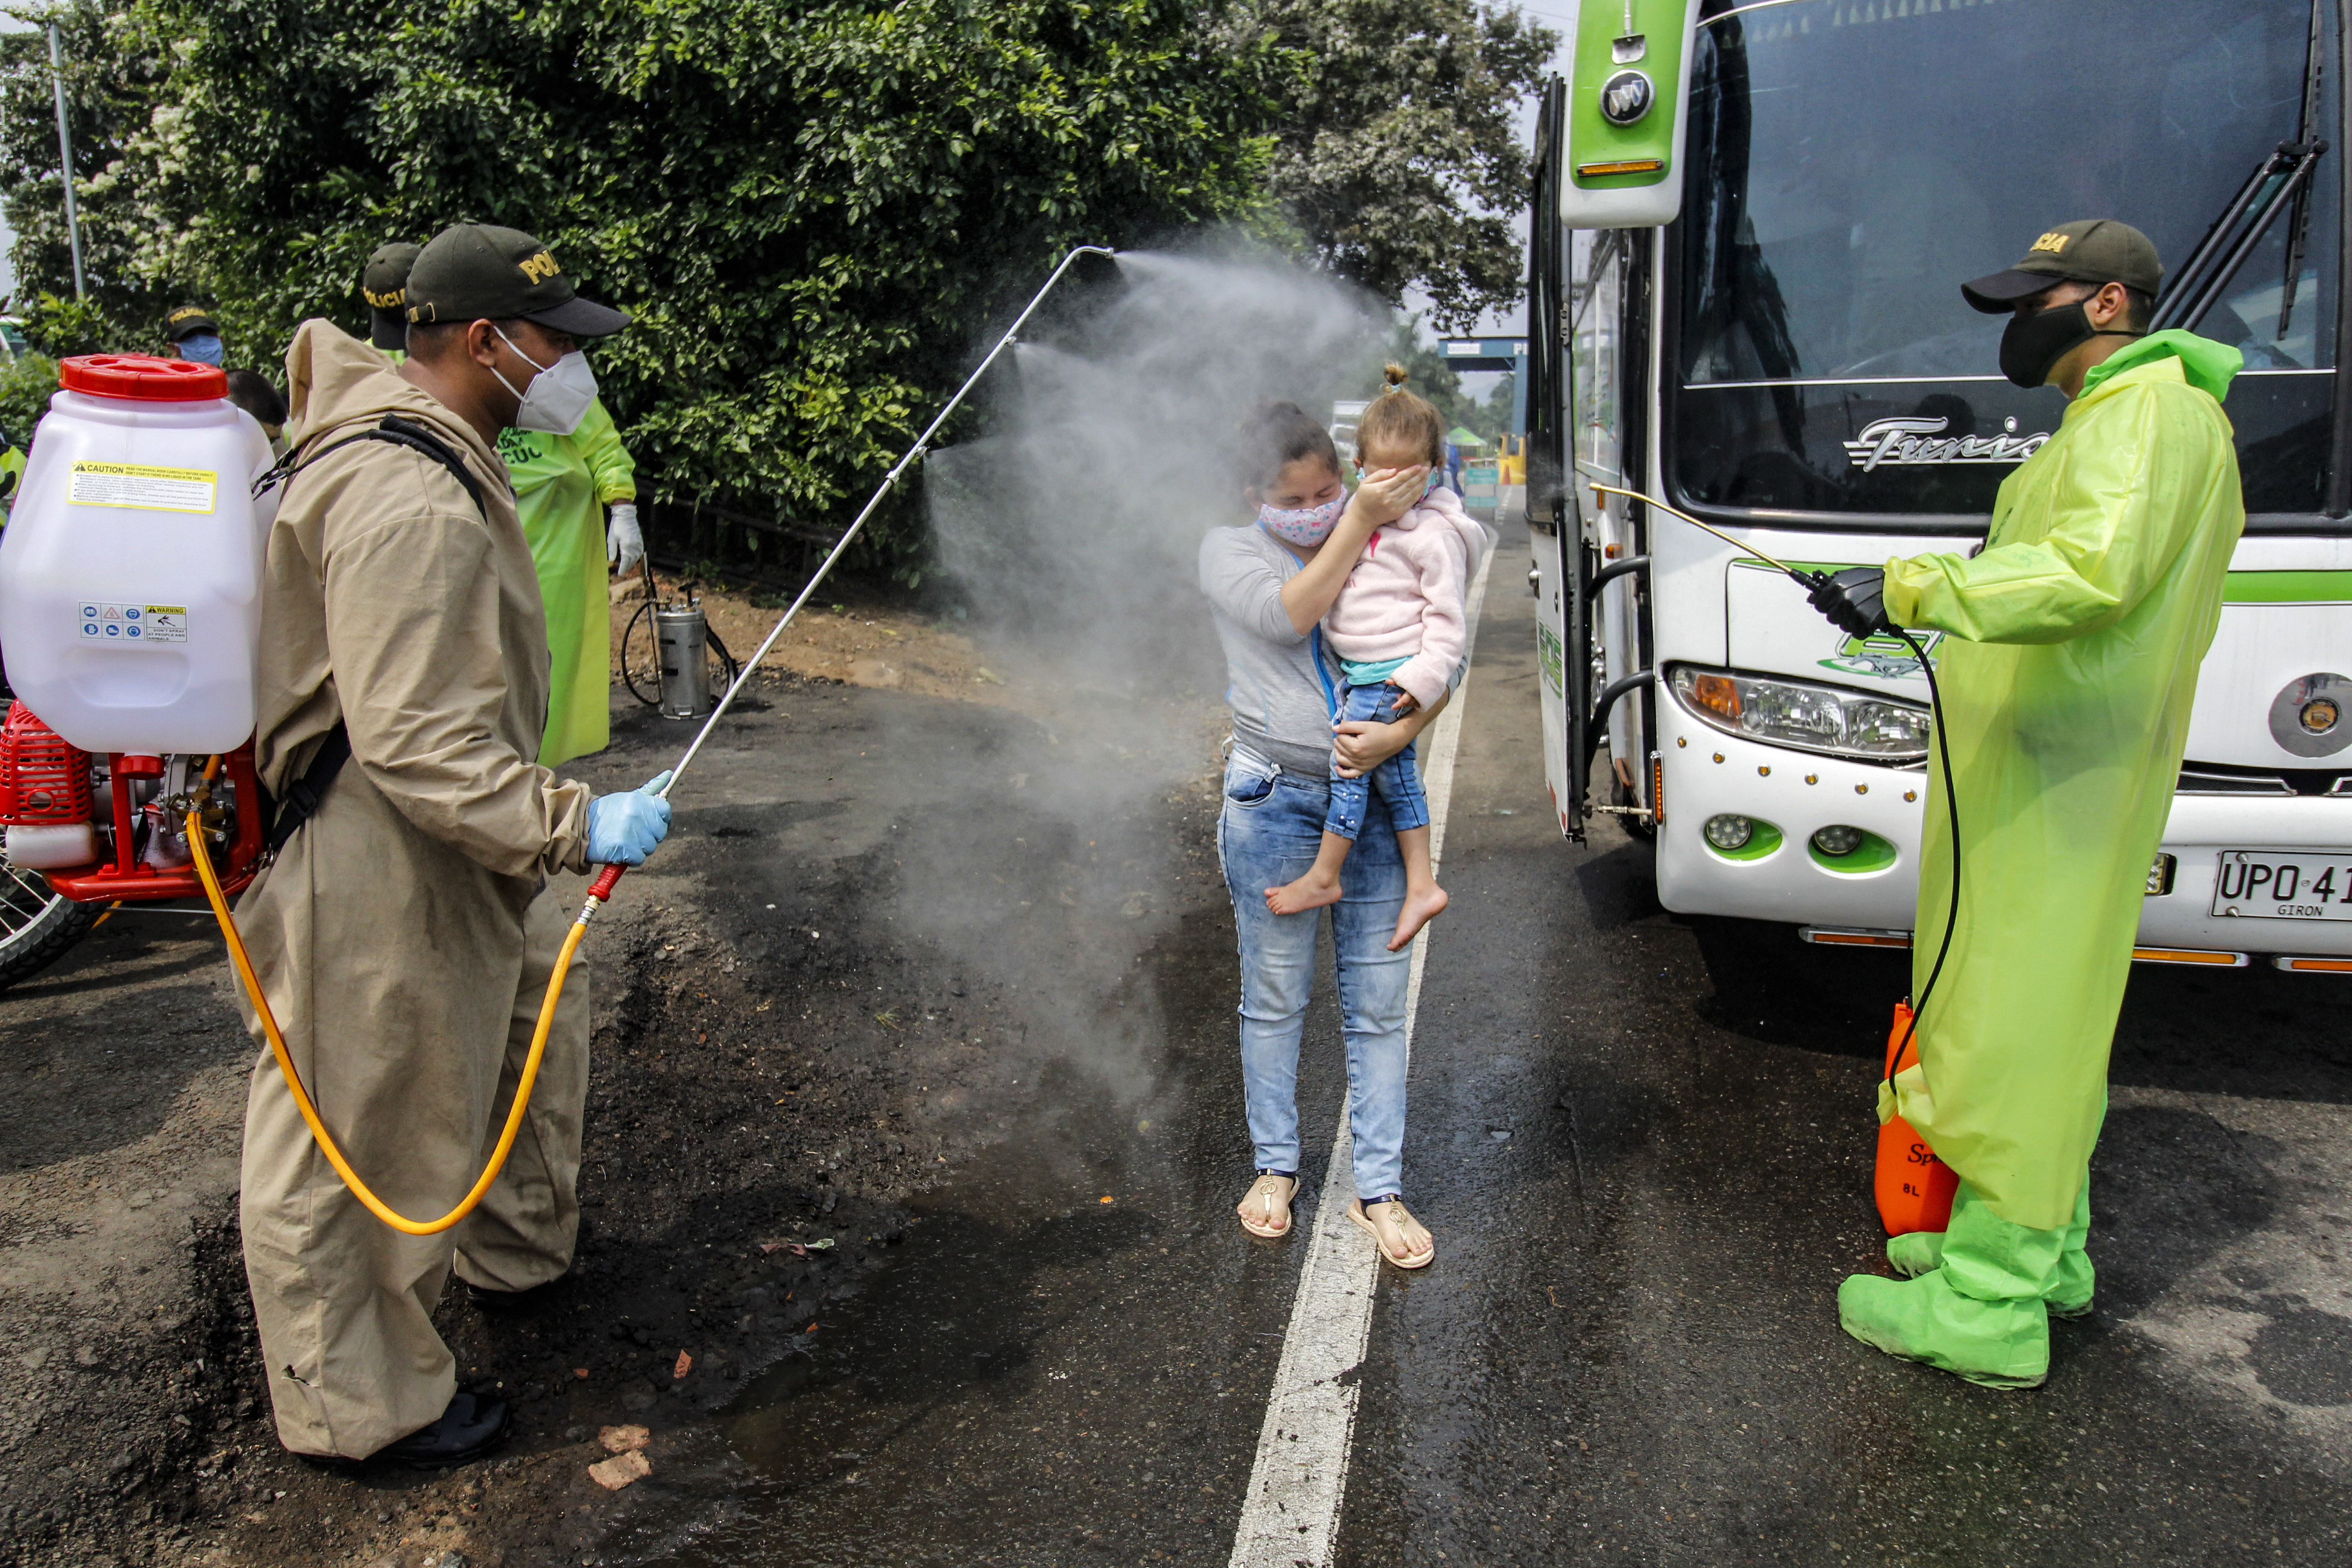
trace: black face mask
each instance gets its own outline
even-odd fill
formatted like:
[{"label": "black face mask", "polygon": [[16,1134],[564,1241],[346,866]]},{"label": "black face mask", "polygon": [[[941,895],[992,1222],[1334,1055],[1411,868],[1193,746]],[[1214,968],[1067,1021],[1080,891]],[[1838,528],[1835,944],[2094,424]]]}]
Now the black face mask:
[{"label": "black face mask", "polygon": [[2140,337],[2142,333],[2095,329],[2087,315],[2088,299],[2050,308],[2027,316],[2012,317],[2002,335],[1999,356],[2000,368],[2007,378],[2021,387],[2036,388],[2045,384],[2055,363],[2074,347],[2095,336]]}]

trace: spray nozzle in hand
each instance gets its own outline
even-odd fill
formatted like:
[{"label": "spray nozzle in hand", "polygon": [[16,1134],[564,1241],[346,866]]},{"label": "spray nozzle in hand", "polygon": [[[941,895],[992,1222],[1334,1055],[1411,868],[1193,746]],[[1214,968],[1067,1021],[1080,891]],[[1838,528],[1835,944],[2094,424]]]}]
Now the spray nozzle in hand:
[{"label": "spray nozzle in hand", "polygon": [[1832,574],[1820,572],[1791,574],[1810,588],[1809,602],[1834,625],[1854,637],[1863,637],[1894,629],[1883,608],[1884,570],[1878,567],[1852,567]]}]

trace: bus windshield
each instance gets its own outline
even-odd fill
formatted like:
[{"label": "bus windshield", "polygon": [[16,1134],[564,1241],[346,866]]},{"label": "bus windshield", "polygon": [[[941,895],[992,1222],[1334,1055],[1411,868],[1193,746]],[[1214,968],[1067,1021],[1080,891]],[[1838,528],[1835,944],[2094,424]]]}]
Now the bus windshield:
[{"label": "bus windshield", "polygon": [[[2034,436],[2055,428],[2063,398],[2010,387],[1995,369],[2001,319],[1976,314],[1959,298],[1959,281],[2009,267],[2042,231],[2074,217],[2116,216],[2145,230],[2171,266],[2183,262],[2252,172],[2280,142],[2329,135],[2338,121],[2333,18],[2302,0],[2217,6],[2209,0],[1794,0],[1700,26],[1680,229],[1675,480],[1692,499],[1732,505],[1886,513],[1982,511]],[[2321,159],[2305,200],[2276,220],[2196,330],[2243,351],[2248,372],[2229,401],[2246,459],[2249,510],[2315,511],[2323,492],[2336,308],[2340,144]]]}]

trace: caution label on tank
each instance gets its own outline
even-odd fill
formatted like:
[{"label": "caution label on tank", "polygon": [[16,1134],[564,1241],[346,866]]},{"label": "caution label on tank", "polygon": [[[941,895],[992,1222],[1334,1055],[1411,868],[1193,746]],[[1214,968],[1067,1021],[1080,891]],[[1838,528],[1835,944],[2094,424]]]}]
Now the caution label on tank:
[{"label": "caution label on tank", "polygon": [[188,612],[184,605],[83,600],[79,605],[80,642],[101,646],[133,647],[186,643],[188,632]]},{"label": "caution label on tank", "polygon": [[68,500],[72,504],[195,513],[214,512],[218,477],[216,471],[76,460],[70,469]]}]

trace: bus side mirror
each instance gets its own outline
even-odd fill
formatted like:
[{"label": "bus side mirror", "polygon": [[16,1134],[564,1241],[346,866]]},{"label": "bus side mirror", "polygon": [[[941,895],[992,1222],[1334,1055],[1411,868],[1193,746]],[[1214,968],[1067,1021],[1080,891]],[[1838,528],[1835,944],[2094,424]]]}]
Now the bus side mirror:
[{"label": "bus side mirror", "polygon": [[1677,217],[1684,182],[1679,165],[1683,152],[1701,0],[1633,0],[1623,5],[1599,0],[1579,6],[1564,119],[1565,155],[1559,187],[1559,219],[1571,229],[1656,227]]}]

